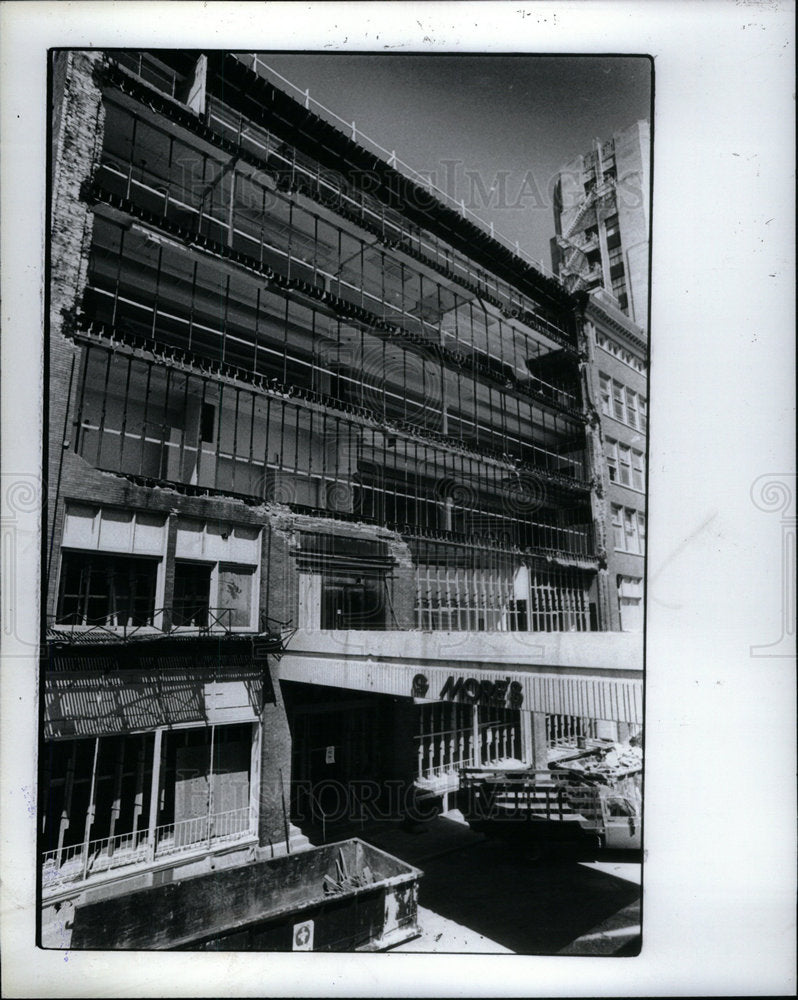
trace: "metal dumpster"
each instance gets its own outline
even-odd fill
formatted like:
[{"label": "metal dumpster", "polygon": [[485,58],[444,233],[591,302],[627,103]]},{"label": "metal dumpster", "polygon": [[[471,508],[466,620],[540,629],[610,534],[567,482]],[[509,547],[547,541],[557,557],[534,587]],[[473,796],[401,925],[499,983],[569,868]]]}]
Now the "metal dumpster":
[{"label": "metal dumpster", "polygon": [[424,873],[399,859],[355,838],[294,854],[198,876],[77,907],[75,915],[70,949],[160,949],[240,951],[363,951],[387,949],[419,935],[417,920],[418,880]]}]

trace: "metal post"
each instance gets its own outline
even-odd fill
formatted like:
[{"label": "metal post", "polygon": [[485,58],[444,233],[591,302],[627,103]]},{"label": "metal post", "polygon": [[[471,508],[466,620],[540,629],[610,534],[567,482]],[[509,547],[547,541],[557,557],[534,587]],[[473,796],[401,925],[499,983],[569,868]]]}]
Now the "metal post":
[{"label": "metal post", "polygon": [[207,846],[210,850],[213,809],[213,759],[215,735],[215,726],[211,724],[211,736],[209,752],[208,781],[208,804],[207,827]]},{"label": "metal post", "polygon": [[91,829],[94,821],[95,809],[96,774],[97,770],[100,738],[98,736],[95,741],[89,797],[89,802],[86,814],[84,833],[82,878],[85,880],[87,876],[89,857],[89,848]]},{"label": "metal post", "polygon": [[162,757],[162,740],[163,730],[157,729],[154,735],[154,742],[148,825],[148,855],[150,860],[154,859],[157,847],[156,840],[156,827],[159,807]]},{"label": "metal post", "polygon": [[482,758],[480,737],[479,728],[479,710],[477,704],[472,707],[472,727],[473,749],[473,766],[478,768],[482,766]]}]

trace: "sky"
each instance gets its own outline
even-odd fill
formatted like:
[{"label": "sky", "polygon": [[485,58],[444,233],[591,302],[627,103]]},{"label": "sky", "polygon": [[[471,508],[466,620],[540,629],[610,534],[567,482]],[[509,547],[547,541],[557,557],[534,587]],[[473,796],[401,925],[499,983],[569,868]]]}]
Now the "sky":
[{"label": "sky", "polygon": [[262,61],[321,103],[422,174],[431,174],[435,183],[466,205],[503,235],[550,269],[549,239],[554,235],[552,194],[555,172],[576,155],[589,151],[594,138],[604,139],[640,119],[650,119],[651,64],[646,57],[538,56],[474,56],[263,53]]}]

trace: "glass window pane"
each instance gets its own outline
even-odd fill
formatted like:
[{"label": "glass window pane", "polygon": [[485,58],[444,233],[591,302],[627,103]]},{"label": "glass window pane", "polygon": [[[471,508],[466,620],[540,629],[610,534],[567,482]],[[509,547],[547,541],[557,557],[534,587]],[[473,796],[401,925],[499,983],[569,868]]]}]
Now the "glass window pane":
[{"label": "glass window pane", "polygon": [[222,564],[219,569],[218,612],[219,623],[228,627],[252,627],[252,602],[254,569],[250,567],[231,566]]}]

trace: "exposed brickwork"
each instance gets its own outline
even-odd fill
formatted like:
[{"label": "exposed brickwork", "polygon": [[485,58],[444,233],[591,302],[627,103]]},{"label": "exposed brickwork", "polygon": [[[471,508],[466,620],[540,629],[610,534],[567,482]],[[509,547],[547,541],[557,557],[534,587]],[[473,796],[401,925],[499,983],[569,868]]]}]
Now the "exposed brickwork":
[{"label": "exposed brickwork", "polygon": [[580,377],[583,402],[588,418],[585,430],[586,440],[586,467],[593,486],[591,493],[591,508],[595,550],[599,562],[594,589],[599,629],[604,630],[612,629],[612,605],[607,570],[607,494],[608,480],[601,433],[598,389],[595,373],[593,341],[583,320],[579,325],[580,367]]},{"label": "exposed brickwork", "polygon": [[[602,541],[603,564],[599,574],[599,579],[607,594],[607,627],[615,632],[621,630],[621,623],[616,579],[618,574],[638,578],[644,578],[644,556],[615,551],[611,520],[613,503],[644,512],[646,511],[646,496],[640,492],[610,481],[605,454],[605,445],[608,438],[646,454],[646,434],[603,414],[600,408],[600,373],[606,375],[629,388],[638,395],[647,398],[647,377],[595,345],[596,330],[602,330],[611,338],[623,344],[622,335],[608,323],[602,327],[597,314],[587,324],[586,346],[588,362],[585,368],[585,382],[590,401],[591,421],[588,434],[597,484],[597,525]],[[644,359],[644,351],[638,350],[639,356]],[[630,333],[636,329],[630,323]]]},{"label": "exposed brickwork", "polygon": [[81,186],[93,171],[102,142],[104,114],[100,92],[94,81],[93,70],[101,58],[100,53],[71,51],[56,54],[54,68],[54,97],[56,109],[53,132],[52,220],[49,237],[50,273],[48,418],[51,429],[47,473],[48,523],[52,525],[52,560],[49,556],[48,613],[53,613],[54,589],[62,526],[63,512],[56,509],[63,492],[64,481],[69,479],[69,457],[64,455],[65,441],[73,442],[72,433],[76,395],[74,390],[79,378],[79,350],[62,336],[65,314],[74,309],[86,281],[93,216],[80,196]]},{"label": "exposed brickwork", "polygon": [[289,826],[291,769],[291,737],[278,676],[278,664],[270,657],[269,670],[276,702],[264,704],[261,725],[261,775],[259,799],[259,820],[258,833],[259,843],[262,847],[283,842],[287,839],[286,831]]}]

